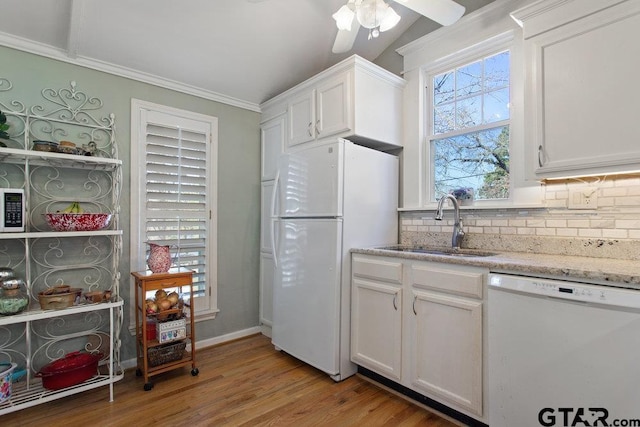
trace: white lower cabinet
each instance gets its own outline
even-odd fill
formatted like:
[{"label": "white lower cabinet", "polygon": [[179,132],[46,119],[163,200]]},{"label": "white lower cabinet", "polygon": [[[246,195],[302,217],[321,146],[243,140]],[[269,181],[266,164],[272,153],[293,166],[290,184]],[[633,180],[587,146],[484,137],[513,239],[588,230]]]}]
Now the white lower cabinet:
[{"label": "white lower cabinet", "polygon": [[485,344],[486,278],[488,273],[485,269],[451,264],[354,254],[352,260],[352,361],[427,397],[478,420],[486,422],[486,403],[483,398],[486,348]]},{"label": "white lower cabinet", "polygon": [[352,325],[351,348],[352,361],[389,378],[396,380],[401,380],[402,332],[402,266],[400,262],[373,261],[354,256],[352,266],[353,270],[352,293]]},{"label": "white lower cabinet", "polygon": [[260,324],[267,327],[262,329],[266,336],[271,336],[271,331],[273,316],[273,281],[275,269],[274,257],[272,253],[266,252],[261,252],[260,255],[260,310]]},{"label": "white lower cabinet", "polygon": [[[431,395],[437,396],[459,409],[465,409],[477,415],[482,415],[482,365],[483,359],[482,300],[476,300],[430,289],[446,289],[448,284],[460,286],[460,282],[477,280],[482,290],[483,274],[481,270],[469,277],[468,272],[461,273],[455,270],[444,272],[438,265],[435,269],[432,264],[413,264],[411,270],[411,287],[412,309],[407,323],[409,372],[412,387]],[[433,269],[439,270],[440,276],[430,273]]]},{"label": "white lower cabinet", "polygon": [[275,266],[272,245],[272,215],[277,206],[272,206],[271,201],[277,173],[277,167],[279,156],[284,152],[286,124],[286,113],[276,104],[272,110],[273,117],[267,120],[261,124],[261,207],[260,236],[259,316],[262,333],[270,337],[273,317],[273,304],[272,297]]},{"label": "white lower cabinet", "polygon": [[275,269],[273,252],[271,247],[272,243],[271,202],[271,195],[274,184],[274,180],[261,182],[261,218],[260,251],[259,301],[259,315],[262,333],[267,336],[271,336],[271,332],[273,313],[273,303],[272,299],[273,291],[273,277]]}]

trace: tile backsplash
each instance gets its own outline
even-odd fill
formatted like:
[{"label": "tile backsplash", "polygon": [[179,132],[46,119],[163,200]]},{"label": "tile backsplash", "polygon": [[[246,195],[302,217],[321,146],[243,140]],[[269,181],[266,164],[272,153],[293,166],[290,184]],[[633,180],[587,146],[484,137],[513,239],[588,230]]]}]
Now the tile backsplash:
[{"label": "tile backsplash", "polygon": [[[622,259],[640,260],[640,176],[619,178],[590,178],[588,182],[578,181],[543,184],[544,207],[536,208],[483,209],[463,208],[461,213],[466,234],[462,247],[510,251],[585,256]],[[413,244],[450,245],[453,221],[450,209],[446,209],[444,221],[433,220],[434,211],[422,211],[400,212],[400,244]],[[584,210],[569,209],[571,198],[583,193],[585,189],[597,207]]]}]

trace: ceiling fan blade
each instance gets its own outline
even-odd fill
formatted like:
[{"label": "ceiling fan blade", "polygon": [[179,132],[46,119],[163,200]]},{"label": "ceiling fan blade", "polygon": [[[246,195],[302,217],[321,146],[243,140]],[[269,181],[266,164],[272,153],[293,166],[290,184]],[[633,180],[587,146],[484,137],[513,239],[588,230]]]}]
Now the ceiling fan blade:
[{"label": "ceiling fan blade", "polygon": [[332,50],[333,53],[342,53],[347,52],[352,49],[354,43],[360,27],[360,25],[357,21],[357,19],[353,19],[351,30],[338,30],[334,44]]},{"label": "ceiling fan blade", "polygon": [[426,17],[435,21],[444,26],[453,24],[461,18],[465,11],[465,7],[452,0],[393,0],[398,3],[405,6]]}]

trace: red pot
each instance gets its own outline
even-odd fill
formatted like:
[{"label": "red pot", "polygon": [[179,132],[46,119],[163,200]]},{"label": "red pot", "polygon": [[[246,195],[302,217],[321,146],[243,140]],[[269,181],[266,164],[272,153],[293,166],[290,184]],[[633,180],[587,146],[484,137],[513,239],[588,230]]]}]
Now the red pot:
[{"label": "red pot", "polygon": [[60,359],[55,360],[41,368],[41,370],[35,375],[43,379],[43,387],[50,390],[56,390],[72,386],[81,383],[97,374],[97,365],[103,354],[92,354],[84,352],[73,352]]}]

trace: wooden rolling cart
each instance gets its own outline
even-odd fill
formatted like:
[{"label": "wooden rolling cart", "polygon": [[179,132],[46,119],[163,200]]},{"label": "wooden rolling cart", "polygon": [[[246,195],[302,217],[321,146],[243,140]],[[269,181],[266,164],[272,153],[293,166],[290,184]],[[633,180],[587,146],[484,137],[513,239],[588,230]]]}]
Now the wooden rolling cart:
[{"label": "wooden rolling cart", "polygon": [[[149,271],[131,273],[135,280],[136,345],[137,353],[137,376],[144,376],[144,390],[149,392],[153,387],[150,377],[191,364],[191,374],[196,377],[200,371],[196,368],[195,357],[196,353],[195,346],[194,309],[192,275],[192,271],[184,268],[175,268],[166,273],[153,273]],[[189,291],[188,299],[184,302],[184,307],[171,308],[156,315],[149,315],[146,311],[146,298],[153,298],[158,289],[169,293],[174,291],[181,295],[184,287],[188,287]],[[186,335],[176,334],[176,338],[161,342],[160,336],[154,336],[153,332],[147,326],[154,321],[167,324],[174,318],[186,318]],[[190,351],[185,351],[186,345],[190,345]]]}]

